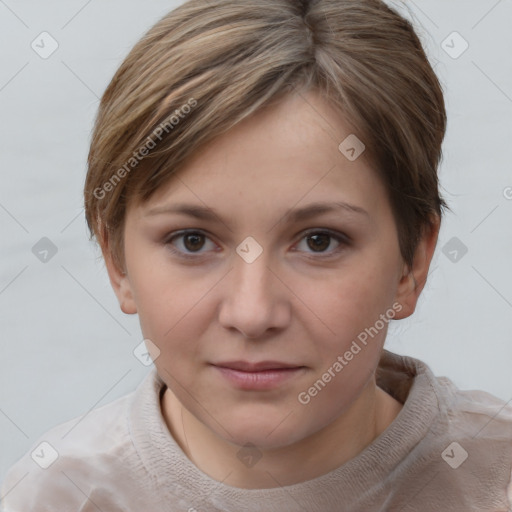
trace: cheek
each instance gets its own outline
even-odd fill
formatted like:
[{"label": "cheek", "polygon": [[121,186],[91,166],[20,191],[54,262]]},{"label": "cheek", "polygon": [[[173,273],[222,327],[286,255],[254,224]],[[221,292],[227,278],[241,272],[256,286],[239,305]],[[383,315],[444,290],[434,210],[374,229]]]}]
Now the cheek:
[{"label": "cheek", "polygon": [[214,284],[210,278],[192,279],[178,273],[160,273],[156,268],[145,275],[144,279],[139,280],[136,288],[138,313],[143,336],[151,340],[160,350],[159,356],[155,361],[156,369],[163,375],[171,375],[184,385],[190,386],[197,367],[203,360],[204,356],[201,351],[201,337],[211,323],[213,311],[208,293]]},{"label": "cheek", "polygon": [[331,339],[336,349],[341,349],[367,327],[371,326],[391,307],[396,289],[392,271],[377,260],[361,259],[357,264],[340,270],[337,278],[330,277],[323,282],[314,287],[309,286],[302,291],[303,296],[307,298],[306,302],[310,309],[320,321],[316,334],[325,339]]},{"label": "cheek", "polygon": [[[389,280],[378,280],[379,272],[364,267],[358,275],[351,273],[319,289],[311,295],[312,303],[311,309],[316,311],[322,322],[312,335],[315,340],[316,357],[314,371],[300,390],[301,395],[296,397],[302,405],[302,413],[313,419],[315,425],[327,424],[341,414],[360,394],[373,374],[378,364],[389,324],[393,316],[383,321],[381,315],[389,311],[392,298]],[[328,331],[323,324],[329,326]]]},{"label": "cheek", "polygon": [[172,265],[169,256],[165,253],[165,248],[150,246],[142,241],[140,244],[132,244],[127,260],[133,294],[136,303],[142,329],[145,336],[163,342],[175,331],[180,329],[182,324],[181,320],[194,313],[194,309],[200,302],[202,296],[207,292],[210,278],[196,276],[186,269],[179,269],[176,265]]}]

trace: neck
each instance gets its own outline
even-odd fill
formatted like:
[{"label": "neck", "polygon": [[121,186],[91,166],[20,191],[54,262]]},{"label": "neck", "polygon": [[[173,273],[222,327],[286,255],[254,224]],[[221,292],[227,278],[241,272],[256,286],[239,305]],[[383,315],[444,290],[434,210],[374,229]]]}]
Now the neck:
[{"label": "neck", "polygon": [[174,394],[167,388],[162,399],[162,411],[168,427],[175,440],[187,456],[200,470],[216,480],[235,487],[249,489],[262,489],[295,484],[318,477],[335,469],[356,456],[388,427],[401,409],[402,405],[384,391],[377,387],[373,376],[357,398],[344,413],[323,429],[293,445],[271,450],[259,451],[262,457],[254,466],[246,467],[242,464],[233,464],[240,447],[226,441],[213,432],[182,406]]}]

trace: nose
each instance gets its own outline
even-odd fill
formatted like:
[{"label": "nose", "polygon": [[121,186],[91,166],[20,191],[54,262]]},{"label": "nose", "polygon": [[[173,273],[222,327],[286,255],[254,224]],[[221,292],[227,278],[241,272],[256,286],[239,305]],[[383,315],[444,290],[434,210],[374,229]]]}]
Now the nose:
[{"label": "nose", "polygon": [[245,337],[251,339],[263,339],[270,333],[284,328],[290,322],[290,305],[287,296],[287,289],[277,275],[276,271],[270,268],[268,259],[264,250],[257,259],[249,263],[235,253],[233,259],[234,267],[229,274],[225,288],[219,313],[219,323],[224,327],[231,330],[236,329]]}]

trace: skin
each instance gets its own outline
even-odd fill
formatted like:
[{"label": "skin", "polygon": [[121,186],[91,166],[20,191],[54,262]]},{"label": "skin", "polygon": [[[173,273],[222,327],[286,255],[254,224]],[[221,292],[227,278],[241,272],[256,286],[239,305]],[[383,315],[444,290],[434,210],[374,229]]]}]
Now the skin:
[{"label": "skin", "polygon": [[[162,411],[169,430],[187,456],[206,474],[229,485],[244,488],[268,488],[301,482],[327,473],[357,455],[390,425],[403,406],[376,385],[375,374],[387,332],[387,324],[306,406],[297,401],[299,393],[308,390],[364,330],[395,304],[402,306],[395,320],[412,315],[424,284],[438,237],[439,220],[426,232],[417,249],[411,269],[401,259],[396,225],[384,187],[363,155],[351,163],[337,148],[352,131],[319,95],[312,92],[303,95],[291,95],[272,107],[262,110],[203,147],[147,204],[129,203],[125,225],[125,273],[114,266],[106,244],[103,248],[108,273],[123,312],[139,315],[143,335],[161,350],[154,363],[167,388],[162,399]],[[228,360],[275,360],[305,367],[292,378],[270,390],[240,390],[210,364]],[[343,209],[291,223],[284,212],[315,202],[343,201],[364,209],[366,215]],[[148,214],[152,208],[183,203],[212,208],[218,217],[212,220],[201,220],[173,213]],[[250,235],[264,250],[251,264],[244,260],[235,250]],[[236,457],[240,447],[250,442],[261,459],[249,468]],[[199,237],[173,236],[183,229],[200,230]],[[347,242],[321,234],[327,229],[348,237]],[[316,244],[305,231],[314,230],[320,237]]]}]

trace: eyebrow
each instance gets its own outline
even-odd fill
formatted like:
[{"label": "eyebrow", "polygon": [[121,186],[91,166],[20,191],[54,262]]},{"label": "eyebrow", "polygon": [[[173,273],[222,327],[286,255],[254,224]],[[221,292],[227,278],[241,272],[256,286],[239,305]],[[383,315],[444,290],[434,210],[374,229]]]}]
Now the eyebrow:
[{"label": "eyebrow", "polygon": [[[287,210],[281,218],[283,220],[296,223],[310,218],[324,214],[342,211],[346,211],[370,218],[369,214],[366,210],[359,206],[347,203],[342,201],[336,202],[316,202],[300,208],[292,209]],[[166,214],[179,214],[189,216],[201,220],[210,221],[223,220],[213,209],[207,207],[196,205],[179,203],[179,204],[157,206],[147,211],[144,217]]]}]

